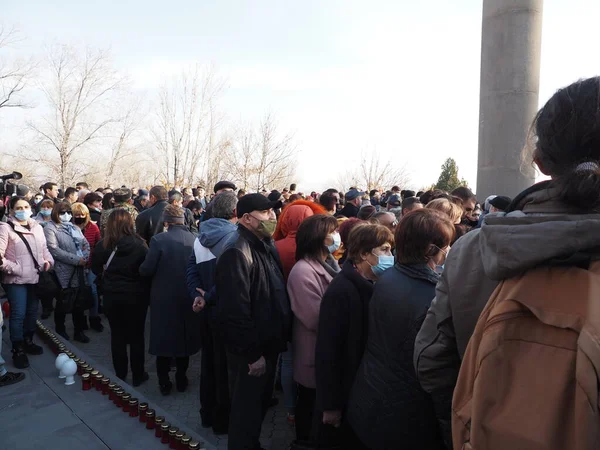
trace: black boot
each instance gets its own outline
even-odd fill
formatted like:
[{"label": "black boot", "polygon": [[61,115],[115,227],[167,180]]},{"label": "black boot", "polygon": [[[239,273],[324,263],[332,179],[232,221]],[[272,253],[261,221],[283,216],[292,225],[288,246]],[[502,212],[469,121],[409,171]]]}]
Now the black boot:
[{"label": "black boot", "polygon": [[70,336],[69,336],[64,328],[56,328],[56,333],[66,340],[68,341],[70,340]]},{"label": "black boot", "polygon": [[23,342],[22,341],[18,342],[14,342],[12,351],[13,355],[13,363],[16,368],[20,369],[24,369],[29,367],[29,363],[28,358],[24,351],[23,346]]},{"label": "black boot", "polygon": [[84,315],[83,318],[82,326],[82,330],[85,331],[89,330],[88,322],[87,318],[88,317]]},{"label": "black boot", "polygon": [[0,377],[0,387],[2,387],[17,383],[25,379],[25,374],[20,372],[18,373],[12,372],[8,372],[4,375]]},{"label": "black boot", "polygon": [[104,330],[104,326],[102,324],[100,316],[95,316],[97,317],[91,317],[89,318],[90,328],[98,332],[102,332]]},{"label": "black boot", "polygon": [[77,331],[79,332],[75,332],[74,336],[74,340],[75,340],[82,343],[88,343],[90,342],[90,338],[81,331]]},{"label": "black boot", "polygon": [[39,355],[43,354],[43,348],[33,343],[33,334],[29,334],[25,335],[24,340],[23,349],[26,354],[35,355]]},{"label": "black boot", "polygon": [[177,372],[175,379],[176,377],[176,386],[178,391],[181,392],[185,392],[188,386],[188,379],[186,375],[181,375]]},{"label": "black boot", "polygon": [[43,308],[42,314],[41,315],[41,319],[44,320],[50,317],[53,311],[53,309],[49,308]]},{"label": "black boot", "polygon": [[167,379],[167,380],[160,382],[159,383],[159,388],[162,395],[165,396],[170,394],[172,389],[173,385],[171,381]]}]

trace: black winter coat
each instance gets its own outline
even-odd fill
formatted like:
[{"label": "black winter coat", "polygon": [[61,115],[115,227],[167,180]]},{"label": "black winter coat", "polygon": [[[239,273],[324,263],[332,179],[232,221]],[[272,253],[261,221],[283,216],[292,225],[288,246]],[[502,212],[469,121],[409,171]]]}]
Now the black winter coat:
[{"label": "black winter coat", "polygon": [[319,411],[344,410],[347,404],[348,396],[362,357],[367,339],[368,307],[373,290],[373,283],[362,276],[355,267],[352,261],[348,260],[344,263],[341,272],[336,275],[328,287],[321,301],[315,357],[316,383],[316,406]]},{"label": "black winter coat", "polygon": [[193,302],[187,289],[186,274],[188,261],[193,249],[195,237],[184,225],[170,225],[167,232],[157,234],[151,239],[148,253],[145,260],[140,268],[140,275],[151,278],[150,304],[151,312],[149,353],[157,356],[180,357],[190,356],[198,352],[201,346],[200,321],[199,315],[193,312],[192,308]]},{"label": "black winter coat", "polygon": [[115,295],[126,296],[130,296],[132,300],[142,297],[147,303],[148,287],[148,281],[143,278],[139,272],[139,268],[146,256],[148,249],[144,241],[138,237],[132,236],[125,236],[118,241],[117,246],[117,251],[106,271],[103,274],[103,266],[109,259],[113,249],[105,249],[104,244],[105,240],[103,239],[98,242],[92,254],[92,264],[91,269],[97,275],[102,274],[102,280],[101,284],[103,292],[106,296],[105,301]]},{"label": "black winter coat", "polygon": [[357,217],[360,208],[351,203],[346,203],[346,204],[343,209],[339,212],[338,216],[343,216],[349,218]]},{"label": "black winter coat", "polygon": [[221,325],[228,353],[244,357],[249,364],[255,362],[262,356],[274,356],[286,349],[286,343],[290,338],[291,320],[292,316],[280,259],[272,240],[261,240],[243,226],[238,225],[237,238],[233,237],[231,241],[218,259],[216,268],[215,285],[218,298],[217,305],[217,320]]},{"label": "black winter coat", "polygon": [[141,212],[136,219],[136,231],[148,244],[153,236],[159,233],[163,232],[164,226],[163,216],[164,210],[168,204],[167,200],[160,200],[149,208]]},{"label": "black winter coat", "polygon": [[440,433],[431,397],[422,388],[416,377],[413,362],[415,339],[435,295],[435,289],[439,276],[425,265],[397,265],[386,271],[377,282],[370,305],[369,318],[369,332],[366,350],[351,391],[347,412],[347,418],[354,431],[365,445],[372,450],[389,450],[401,448],[425,450],[439,450],[445,448]]}]

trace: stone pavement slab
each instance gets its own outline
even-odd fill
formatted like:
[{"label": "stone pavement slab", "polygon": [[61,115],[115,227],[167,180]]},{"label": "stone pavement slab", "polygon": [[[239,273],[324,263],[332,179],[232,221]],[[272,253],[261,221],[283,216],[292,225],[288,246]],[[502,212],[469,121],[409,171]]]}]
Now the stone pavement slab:
[{"label": "stone pavement slab", "polygon": [[[200,424],[200,408],[199,393],[201,362],[201,352],[190,358],[190,366],[188,370],[189,386],[187,392],[179,393],[175,388],[169,396],[163,396],[159,390],[156,370],[155,357],[147,354],[146,363],[146,368],[150,375],[150,380],[134,389],[151,404],[158,405],[168,414],[192,432],[196,433],[203,440],[219,449],[227,449],[227,435],[218,436],[213,434],[211,429],[203,428]],[[263,423],[261,435],[261,445],[268,450],[287,450],[290,444],[295,437],[295,429],[287,424],[287,412],[283,405],[283,396],[278,392],[279,405],[269,410]],[[101,334],[91,330],[86,332],[92,342],[84,344],[73,341],[67,342],[68,346],[86,354],[98,366],[102,367],[106,375],[113,378],[110,344],[110,328],[106,319],[102,316],[105,329]],[[146,348],[148,348],[150,329],[149,320],[150,310],[146,325]],[[71,318],[67,317],[66,325],[69,335],[73,337],[73,332]],[[53,317],[43,321],[44,325],[54,331]],[[131,373],[126,380],[131,380]],[[171,377],[174,382],[174,372]]]}]

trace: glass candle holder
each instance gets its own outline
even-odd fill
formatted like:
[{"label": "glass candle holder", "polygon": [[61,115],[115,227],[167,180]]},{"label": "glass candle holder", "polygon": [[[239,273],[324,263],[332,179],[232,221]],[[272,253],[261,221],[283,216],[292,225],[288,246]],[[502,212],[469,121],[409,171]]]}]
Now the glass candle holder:
[{"label": "glass candle holder", "polygon": [[129,402],[131,399],[132,398],[130,394],[124,394],[122,397],[122,403],[121,405],[123,412],[129,412]]},{"label": "glass candle holder", "polygon": [[[153,430],[155,427],[155,411],[152,409],[147,409],[144,414],[146,426],[146,429]],[[141,410],[140,412],[140,420],[142,415]]]},{"label": "glass candle holder", "polygon": [[91,384],[90,375],[89,373],[86,373],[81,376],[82,382],[82,390],[86,391],[91,389],[92,388]]},{"label": "glass candle holder", "polygon": [[148,409],[148,403],[144,402],[140,403],[139,403],[138,407],[139,419],[140,422],[145,423],[146,421],[146,413]]},{"label": "glass candle holder", "polygon": [[168,436],[169,448],[177,448],[175,447],[171,447],[171,443],[174,443],[175,441],[175,437],[178,431],[179,431],[178,427],[174,426],[173,426],[169,428],[168,432]]},{"label": "glass candle holder", "polygon": [[99,375],[99,371],[92,368],[90,372],[89,373],[91,374],[92,386],[94,386],[95,388],[96,380],[96,376]]},{"label": "glass candle holder", "polygon": [[187,450],[189,449],[189,445],[191,441],[191,437],[189,435],[185,435],[181,438],[180,449],[183,450]]},{"label": "glass candle holder", "polygon": [[161,443],[166,444],[170,443],[169,442],[169,432],[170,424],[168,423],[163,423],[160,428],[161,430]]},{"label": "glass candle holder", "polygon": [[176,434],[174,439],[174,443],[172,440],[170,443],[170,448],[177,450],[180,450],[181,446],[181,441],[185,434],[183,431],[179,430]]},{"label": "glass candle holder", "polygon": [[110,382],[110,379],[106,377],[105,377],[101,379],[101,387],[102,395],[108,395],[109,391],[108,387]]},{"label": "glass candle holder", "polygon": [[188,446],[189,450],[199,450],[200,448],[200,442],[196,441],[190,441],[189,445]]},{"label": "glass candle holder", "polygon": [[160,416],[156,416],[155,419],[155,436],[159,438],[163,437],[162,436],[162,425],[163,425],[165,421],[164,417]]},{"label": "glass candle holder", "polygon": [[115,389],[116,391],[117,387],[116,383],[109,383],[108,386],[108,390],[109,400],[114,401],[115,393]]},{"label": "glass candle holder", "polygon": [[102,380],[104,377],[101,373],[97,373],[99,374],[94,375],[94,380],[93,384],[97,392],[102,390]]},{"label": "glass candle holder", "polygon": [[132,398],[129,402],[129,416],[132,417],[138,417],[139,413],[138,408],[138,400],[134,398]]},{"label": "glass candle holder", "polygon": [[125,394],[123,390],[121,389],[115,391],[115,397],[114,404],[119,408],[121,408],[123,403],[123,397]]}]

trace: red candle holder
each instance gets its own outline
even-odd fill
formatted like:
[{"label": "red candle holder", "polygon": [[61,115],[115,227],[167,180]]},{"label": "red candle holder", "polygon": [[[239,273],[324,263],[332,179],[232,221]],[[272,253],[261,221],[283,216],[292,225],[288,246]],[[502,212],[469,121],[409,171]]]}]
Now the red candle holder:
[{"label": "red candle holder", "polygon": [[121,389],[115,391],[115,398],[113,403],[119,408],[121,408],[123,404],[123,400],[122,399],[124,395],[125,395],[123,390]]},{"label": "red candle holder", "polygon": [[108,395],[109,391],[109,387],[110,379],[106,377],[105,377],[101,379],[101,387],[102,395]]},{"label": "red candle holder", "polygon": [[138,408],[138,400],[134,398],[129,401],[129,416],[132,417],[138,417],[139,413]]},{"label": "red candle holder", "polygon": [[[162,437],[162,424],[164,424],[164,417],[160,416],[156,416],[154,421],[155,425],[154,427],[155,433],[155,437],[160,438]],[[148,427],[148,421],[147,423],[147,429]]]},{"label": "red candle holder", "polygon": [[121,405],[123,412],[129,413],[129,402],[131,399],[131,395],[129,394],[124,394],[122,397],[122,403]]},{"label": "red candle holder", "polygon": [[102,379],[105,377],[101,374],[99,373],[94,376],[94,380],[93,384],[97,392],[98,391],[102,391]]},{"label": "red candle holder", "polygon": [[117,383],[109,383],[108,386],[108,393],[109,399],[110,401],[114,401],[115,396],[115,392],[118,387],[116,384]]},{"label": "red candle holder", "polygon": [[166,444],[170,443],[169,442],[169,432],[170,424],[166,423],[163,423],[160,428],[161,430],[161,443]]},{"label": "red candle holder", "polygon": [[91,385],[90,374],[86,373],[81,376],[82,382],[82,390],[84,391],[91,390],[92,386]]},{"label": "red candle holder", "polygon": [[182,439],[185,435],[186,434],[182,431],[178,431],[175,435],[174,439],[171,440],[170,444],[170,448],[174,449],[175,450],[179,450],[181,449]]},{"label": "red candle holder", "polygon": [[138,409],[139,415],[139,420],[140,422],[145,423],[147,419],[146,414],[148,410],[148,403],[144,402],[140,403],[139,403]]},{"label": "red candle holder", "polygon": [[180,447],[181,450],[188,450],[189,448],[189,444],[191,441],[191,437],[187,435],[184,435],[181,440]]},{"label": "red candle holder", "polygon": [[153,430],[155,427],[155,412],[153,409],[149,409],[144,413],[145,419],[146,429]]}]

